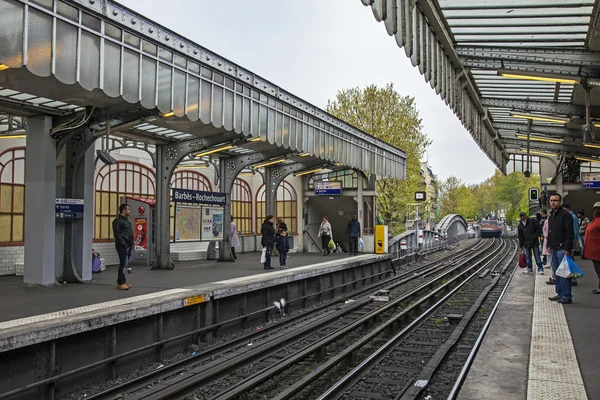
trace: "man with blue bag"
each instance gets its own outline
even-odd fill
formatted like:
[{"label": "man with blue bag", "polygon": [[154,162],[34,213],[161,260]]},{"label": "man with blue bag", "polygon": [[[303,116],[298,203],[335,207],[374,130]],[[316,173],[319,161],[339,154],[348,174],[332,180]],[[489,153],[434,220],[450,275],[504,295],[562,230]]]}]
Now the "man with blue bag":
[{"label": "man with blue bag", "polygon": [[572,304],[572,296],[571,292],[572,286],[572,278],[556,275],[557,270],[561,264],[565,256],[570,256],[573,248],[574,235],[575,233],[573,219],[570,213],[561,208],[562,196],[558,194],[554,194],[550,196],[550,205],[552,209],[549,216],[548,225],[548,238],[547,243],[548,251],[551,255],[551,263],[553,272],[556,278],[555,283],[556,291],[557,295],[548,299],[563,304]]}]

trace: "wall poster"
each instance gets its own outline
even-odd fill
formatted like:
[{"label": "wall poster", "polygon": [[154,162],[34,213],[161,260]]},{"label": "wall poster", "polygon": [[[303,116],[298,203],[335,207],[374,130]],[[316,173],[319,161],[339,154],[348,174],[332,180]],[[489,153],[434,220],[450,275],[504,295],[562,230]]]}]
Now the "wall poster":
[{"label": "wall poster", "polygon": [[147,232],[148,232],[147,227],[147,218],[135,218],[135,224],[134,241],[135,249],[136,251],[143,250],[148,250],[148,246],[147,239],[148,239]]},{"label": "wall poster", "polygon": [[201,239],[204,241],[218,241],[223,240],[223,207],[202,207],[202,235]]}]

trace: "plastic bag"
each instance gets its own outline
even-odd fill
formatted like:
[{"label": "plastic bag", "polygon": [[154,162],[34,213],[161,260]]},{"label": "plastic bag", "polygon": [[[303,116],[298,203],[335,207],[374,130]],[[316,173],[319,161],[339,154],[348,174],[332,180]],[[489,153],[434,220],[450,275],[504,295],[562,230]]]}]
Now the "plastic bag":
[{"label": "plastic bag", "polygon": [[527,268],[527,263],[526,256],[524,253],[520,255],[519,258],[518,264],[519,268]]},{"label": "plastic bag", "polygon": [[364,247],[364,242],[362,238],[359,238],[359,246],[360,248]]},{"label": "plastic bag", "polygon": [[570,272],[570,278],[579,278],[583,276],[584,276],[584,274],[582,270],[578,267],[574,261],[571,256],[566,256]]},{"label": "plastic bag", "polygon": [[266,261],[266,256],[267,248],[265,247],[263,247],[260,260],[261,264],[264,264]]},{"label": "plastic bag", "polygon": [[569,278],[571,273],[570,268],[569,270],[568,256],[564,256],[560,264],[555,273],[555,275],[564,278]]},{"label": "plastic bag", "polygon": [[334,249],[336,248],[335,241],[334,243],[333,239],[330,239],[329,243],[328,244],[328,249]]}]

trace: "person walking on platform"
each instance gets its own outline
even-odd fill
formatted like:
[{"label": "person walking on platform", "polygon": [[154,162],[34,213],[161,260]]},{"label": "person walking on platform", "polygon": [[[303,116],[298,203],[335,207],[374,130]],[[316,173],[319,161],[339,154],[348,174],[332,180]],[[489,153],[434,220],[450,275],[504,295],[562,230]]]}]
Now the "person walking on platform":
[{"label": "person walking on platform", "polygon": [[327,216],[323,216],[319,231],[317,236],[321,238],[322,247],[323,251],[323,256],[329,255],[331,251],[328,247],[330,240],[332,240],[332,228]]},{"label": "person walking on platform", "polygon": [[271,263],[271,257],[273,250],[275,242],[275,235],[274,218],[272,215],[268,215],[264,221],[261,228],[261,236],[262,234],[261,244],[266,250],[266,260],[264,264],[264,270],[272,270]]},{"label": "person walking on platform", "polygon": [[555,278],[556,296],[548,298],[552,301],[556,301],[562,304],[572,304],[572,296],[571,292],[572,286],[572,278],[563,278],[555,274],[564,257],[571,254],[573,246],[573,239],[575,233],[573,219],[570,213],[569,213],[561,207],[562,196],[558,194],[554,194],[550,196],[550,203],[552,210],[549,217],[549,228],[547,244],[549,253],[551,251],[551,258],[552,270]]},{"label": "person walking on platform", "polygon": [[281,268],[287,268],[287,258],[290,247],[289,242],[287,235],[287,231],[283,229],[280,233],[277,239],[276,246],[279,253],[279,260]]},{"label": "person walking on platform", "polygon": [[357,215],[353,215],[352,219],[348,223],[346,234],[349,238],[349,255],[357,255],[358,249],[358,241],[361,235],[361,228],[360,223],[358,220]]},{"label": "person walking on platform", "polygon": [[230,240],[230,242],[231,250],[234,261],[238,259],[237,258],[235,248],[240,245],[240,244],[237,227],[234,221],[234,217],[232,215],[231,218]]},{"label": "person walking on platform", "polygon": [[585,236],[585,243],[583,247],[584,251],[583,255],[587,259],[591,259],[593,263],[595,271],[599,279],[597,288],[592,291],[595,294],[600,294],[600,202],[596,202],[593,207],[592,213],[593,215],[593,220],[587,226]]},{"label": "person walking on platform", "polygon": [[119,264],[117,284],[117,288],[121,290],[129,290],[132,286],[126,283],[125,270],[128,265],[134,241],[132,225],[128,219],[131,212],[130,207],[126,204],[121,204],[119,208],[119,216],[114,219],[112,224],[116,250],[119,257]]},{"label": "person walking on platform", "polygon": [[532,251],[536,261],[538,274],[543,275],[543,265],[540,258],[539,245],[539,238],[542,234],[542,230],[537,220],[537,219],[527,217],[526,213],[522,212],[520,214],[520,222],[518,226],[518,235],[521,252],[526,254],[527,262],[527,270],[523,273],[532,273]]},{"label": "person walking on platform", "polygon": [[584,240],[586,229],[587,227],[590,222],[588,218],[585,216],[584,210],[581,210],[577,212],[577,213],[579,225],[579,229],[578,236],[581,253],[582,259],[585,259],[584,255],[585,239]]}]

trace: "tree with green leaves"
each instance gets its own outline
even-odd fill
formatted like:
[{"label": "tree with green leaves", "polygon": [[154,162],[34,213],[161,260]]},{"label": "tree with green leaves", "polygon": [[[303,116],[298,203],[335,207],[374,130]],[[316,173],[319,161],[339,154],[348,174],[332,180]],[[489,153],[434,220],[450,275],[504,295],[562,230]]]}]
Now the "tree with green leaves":
[{"label": "tree with green leaves", "polygon": [[422,189],[421,182],[420,161],[427,147],[431,143],[422,130],[422,125],[416,105],[414,97],[402,96],[394,89],[393,84],[389,83],[384,88],[371,85],[363,89],[357,88],[339,91],[335,100],[328,102],[326,111],[373,136],[405,151],[407,156],[406,167],[406,180],[386,179],[377,180],[377,206],[378,214],[389,227],[391,233],[396,235],[402,232],[404,228],[403,224],[406,218],[406,205],[414,201],[414,193]]},{"label": "tree with green leaves", "polygon": [[460,190],[464,185],[462,181],[458,178],[454,176],[450,176],[446,181],[442,183],[441,187],[440,196],[440,219],[449,214],[459,214],[460,197],[461,195]]}]

